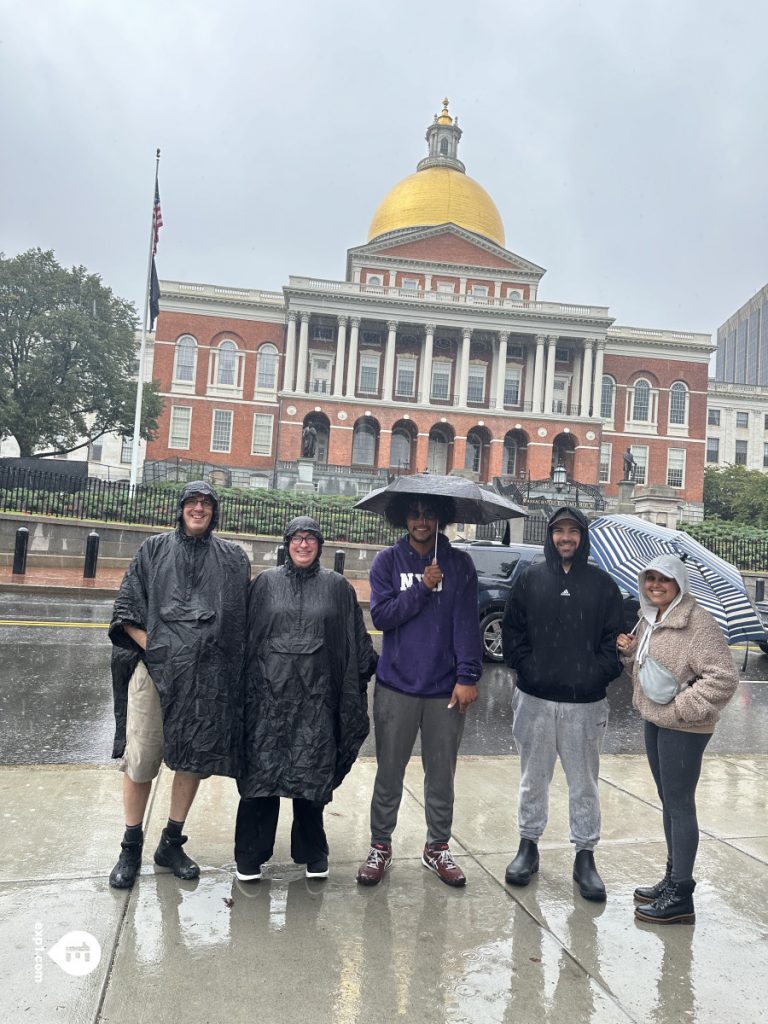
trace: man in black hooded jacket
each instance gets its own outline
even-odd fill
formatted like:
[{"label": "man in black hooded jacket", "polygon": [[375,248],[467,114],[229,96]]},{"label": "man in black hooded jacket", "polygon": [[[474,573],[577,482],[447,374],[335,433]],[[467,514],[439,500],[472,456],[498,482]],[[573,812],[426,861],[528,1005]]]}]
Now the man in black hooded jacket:
[{"label": "man in black hooded jacket", "polygon": [[177,529],[145,540],[126,573],[116,599],[109,634],[114,646],[112,665],[116,728],[113,756],[121,758],[126,829],[119,859],[109,878],[112,888],[131,888],[140,869],[143,844],[143,820],[152,784],[163,760],[173,772],[169,817],[153,860],[184,880],[198,877],[200,868],[184,851],[183,825],[202,779],[212,774],[236,777],[240,767],[243,716],[242,669],[245,644],[247,593],[250,576],[249,560],[240,546],[212,535],[218,521],[218,496],[206,482],[196,481],[185,485],[178,499]]},{"label": "man in black hooded jacket", "polygon": [[565,771],[569,792],[570,838],[576,849],[573,876],[584,899],[604,901],[605,888],[595,866],[593,852],[600,836],[600,810],[598,788],[599,756],[608,721],[607,685],[622,672],[614,644],[623,627],[623,609],[620,591],[607,572],[588,562],[589,548],[588,523],[580,511],[566,506],[557,509],[550,518],[545,543],[545,562],[531,566],[512,588],[503,619],[503,647],[506,664],[517,672],[517,686],[513,700],[514,713],[513,734],[520,757],[521,777],[518,805],[518,822],[521,839],[518,853],[505,872],[508,884],[526,885],[539,866],[538,841],[547,823],[549,788],[558,755]]}]

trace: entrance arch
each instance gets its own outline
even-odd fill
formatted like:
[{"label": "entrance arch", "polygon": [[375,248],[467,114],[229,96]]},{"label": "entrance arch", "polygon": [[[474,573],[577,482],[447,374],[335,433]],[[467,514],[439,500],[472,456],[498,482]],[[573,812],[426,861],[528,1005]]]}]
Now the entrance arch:
[{"label": "entrance arch", "polygon": [[429,473],[444,474],[449,473],[452,466],[454,431],[448,424],[440,424],[432,427],[429,433],[427,468]]},{"label": "entrance arch", "polygon": [[574,469],[574,460],[576,445],[576,440],[571,433],[562,432],[553,439],[552,450],[552,459],[550,472],[550,476],[554,476],[555,469],[562,466],[565,470],[567,479],[573,479]]},{"label": "entrance arch", "polygon": [[309,426],[315,430],[315,445],[314,460],[316,464],[327,464],[328,456],[330,423],[328,418],[325,414],[314,411],[305,416],[302,425],[302,437],[304,429]]}]

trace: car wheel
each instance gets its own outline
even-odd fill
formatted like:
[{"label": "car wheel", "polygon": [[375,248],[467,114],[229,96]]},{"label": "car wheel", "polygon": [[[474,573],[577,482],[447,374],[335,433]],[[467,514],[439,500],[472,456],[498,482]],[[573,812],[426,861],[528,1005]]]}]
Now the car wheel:
[{"label": "car wheel", "polygon": [[768,643],[761,642],[760,641],[759,646],[761,650],[764,654],[768,655]]},{"label": "car wheel", "polygon": [[486,660],[498,663],[503,662],[502,636],[502,621],[503,613],[497,610],[489,613],[481,619],[480,624],[484,656]]}]

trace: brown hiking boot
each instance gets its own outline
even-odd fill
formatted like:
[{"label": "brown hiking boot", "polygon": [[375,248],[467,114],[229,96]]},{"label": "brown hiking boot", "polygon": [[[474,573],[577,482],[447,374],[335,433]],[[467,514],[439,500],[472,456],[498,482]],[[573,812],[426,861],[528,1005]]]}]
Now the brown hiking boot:
[{"label": "brown hiking boot", "polygon": [[448,844],[444,843],[426,844],[422,856],[422,864],[426,867],[435,872],[442,881],[451,886],[457,887],[466,885],[466,877],[462,871],[455,862],[449,848]]},{"label": "brown hiking boot", "polygon": [[370,886],[378,884],[391,863],[392,855],[391,844],[378,842],[371,845],[367,858],[360,867],[356,877],[359,884]]}]

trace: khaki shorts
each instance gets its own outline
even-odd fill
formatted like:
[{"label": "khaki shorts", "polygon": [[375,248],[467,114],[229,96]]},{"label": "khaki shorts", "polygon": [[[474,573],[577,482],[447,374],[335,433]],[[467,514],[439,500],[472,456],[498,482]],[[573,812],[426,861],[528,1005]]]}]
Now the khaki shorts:
[{"label": "khaki shorts", "polygon": [[143,662],[139,661],[129,681],[126,728],[126,747],[118,767],[135,783],[143,783],[151,781],[157,776],[163,759],[164,744],[162,711],[158,692]]}]

